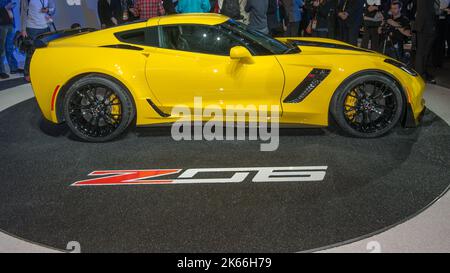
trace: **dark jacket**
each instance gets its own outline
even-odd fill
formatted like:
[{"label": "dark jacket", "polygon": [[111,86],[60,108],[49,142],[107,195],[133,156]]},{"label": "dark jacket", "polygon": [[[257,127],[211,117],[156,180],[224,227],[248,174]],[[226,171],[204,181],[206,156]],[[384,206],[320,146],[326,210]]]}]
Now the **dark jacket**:
[{"label": "dark jacket", "polygon": [[268,31],[267,15],[268,5],[268,0],[248,0],[245,9],[246,12],[250,14],[250,19],[249,28],[255,30],[266,32]]},{"label": "dark jacket", "polygon": [[0,25],[12,25],[13,23],[12,19],[9,16],[8,12],[4,7],[0,7]]},{"label": "dark jacket", "polygon": [[270,30],[271,30],[275,29],[279,31],[283,31],[283,20],[285,20],[285,10],[281,3],[277,8],[277,1],[279,0],[269,0],[269,2],[267,14],[268,26]]},{"label": "dark jacket", "polygon": [[350,28],[355,28],[360,27],[362,26],[364,10],[365,1],[363,0],[340,0],[340,2],[338,8],[338,13],[344,11],[348,13],[349,15],[347,19],[344,22],[345,25]]},{"label": "dark jacket", "polygon": [[434,1],[428,0],[417,0],[417,12],[415,24],[415,30],[419,32],[427,33],[431,34],[435,33],[436,29],[436,13],[434,7]]},{"label": "dark jacket", "polygon": [[330,18],[331,14],[330,13],[332,10],[332,4],[333,6],[332,0],[325,0],[324,2],[317,7],[313,7],[313,1],[306,2],[308,3],[307,8],[311,10],[312,16],[312,18],[316,18],[317,22],[316,30],[317,29],[328,29],[329,27]]},{"label": "dark jacket", "polygon": [[296,22],[300,22],[302,16],[301,9],[304,4],[303,0],[282,0],[283,5],[285,10],[286,16],[288,18],[289,22],[295,23]]},{"label": "dark jacket", "polygon": [[241,14],[240,5],[239,0],[223,0],[221,11],[222,14],[236,20],[240,20],[244,18],[243,17]]},{"label": "dark jacket", "polygon": [[163,0],[163,6],[166,13],[167,14],[175,14],[176,12],[174,4],[172,0]]},{"label": "dark jacket", "polygon": [[377,21],[375,20],[378,13],[379,15],[380,11],[382,14],[382,6],[380,5],[374,5],[378,7],[378,10],[370,11],[369,12],[369,7],[372,7],[368,4],[367,4],[364,11],[364,16],[370,19],[364,19],[364,27],[370,28],[377,27],[377,28],[381,26],[382,21],[380,18],[379,21]]},{"label": "dark jacket", "polygon": [[114,26],[114,25],[111,19],[113,17],[117,19],[119,23],[121,22],[123,14],[122,15],[121,1],[119,0],[111,0],[110,5],[107,0],[99,0],[98,3],[98,15],[101,25],[106,25],[107,27]]}]

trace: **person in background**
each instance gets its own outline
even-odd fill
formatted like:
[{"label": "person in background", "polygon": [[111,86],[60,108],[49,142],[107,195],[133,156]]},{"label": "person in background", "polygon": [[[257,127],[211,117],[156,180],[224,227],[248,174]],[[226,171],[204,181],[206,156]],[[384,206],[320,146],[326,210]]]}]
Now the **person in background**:
[{"label": "person in background", "polygon": [[211,8],[211,12],[214,13],[219,13],[229,17],[237,21],[241,22],[245,24],[248,24],[248,13],[245,12],[245,5],[247,1],[248,0],[210,0]]},{"label": "person in background", "polygon": [[[448,13],[448,9],[450,5],[450,0],[440,0],[439,10],[436,11],[437,15],[436,38],[434,43],[432,57],[433,64],[436,68],[440,68],[443,66],[443,62],[446,54],[446,42],[448,34],[449,28]],[[450,48],[450,43],[449,46]]]},{"label": "person in background", "polygon": [[329,0],[330,12],[328,19],[328,27],[329,31],[328,34],[329,34],[328,38],[332,39],[336,39],[339,35],[338,34],[338,29],[337,12],[336,12],[338,8],[338,0]]},{"label": "person in background", "polygon": [[247,5],[246,3],[245,11],[249,13],[249,29],[261,32],[265,34],[269,34],[268,24],[267,19],[268,4],[268,0],[247,0]]},{"label": "person in background", "polygon": [[416,8],[416,0],[403,0],[403,7],[402,12],[410,21],[411,22],[415,20]]},{"label": "person in background", "polygon": [[174,2],[173,0],[163,0],[163,6],[166,14],[176,14],[176,12]]},{"label": "person in background", "polygon": [[132,11],[132,10],[134,7],[134,0],[120,0],[120,23],[127,23],[132,22],[140,18],[136,17]]},{"label": "person in background", "polygon": [[210,7],[211,7],[210,11],[211,13],[215,13],[219,14],[221,9],[221,6],[223,2],[223,0],[210,0]]},{"label": "person in background", "polygon": [[287,29],[285,35],[287,37],[295,37],[299,36],[299,32],[301,17],[302,19],[302,14],[301,10],[304,4],[303,0],[283,0],[283,4],[285,11],[287,19],[286,26],[287,24]]},{"label": "person in background", "polygon": [[99,0],[97,3],[97,8],[99,20],[100,20],[101,28],[104,28],[116,26],[121,22],[122,15],[121,0]]},{"label": "person in background", "polygon": [[14,56],[14,42],[13,42],[15,34],[14,29],[14,18],[13,11],[14,5],[11,0],[0,0],[0,79],[6,79],[10,77],[6,72],[3,59],[4,54],[9,65],[10,70],[10,74],[15,74],[19,72],[17,61]]},{"label": "person in background", "polygon": [[394,55],[388,54],[400,61],[407,63],[404,57],[404,46],[405,42],[411,35],[411,29],[410,22],[408,18],[402,14],[402,2],[397,1],[393,1],[391,4],[390,14],[385,23],[390,30],[391,28],[389,35],[392,42],[393,50],[395,51]]},{"label": "person in background", "polygon": [[447,48],[446,57],[449,58],[450,58],[450,3],[449,6],[445,9],[443,10],[447,13],[446,15],[446,19],[447,23],[446,24],[447,28],[446,37],[445,39],[447,44]]},{"label": "person in background", "polygon": [[[34,40],[39,35],[50,31],[49,25],[52,21],[52,16],[56,13],[55,2],[52,0],[21,0],[21,17],[22,37],[28,37]],[[24,71],[25,81],[29,82],[30,80],[29,71],[30,63],[33,52],[31,51],[27,53],[25,62],[25,66]]]},{"label": "person in background", "polygon": [[435,21],[436,13],[437,3],[433,0],[417,0],[417,13],[416,17],[415,26],[417,34],[417,46],[415,66],[416,71],[429,83],[435,84],[436,82],[433,76],[428,72],[427,67],[428,62],[431,50],[435,39],[436,25],[436,19]]},{"label": "person in background", "polygon": [[211,11],[211,6],[209,0],[179,0],[177,5],[176,10],[179,13],[207,13]]},{"label": "person in background", "polygon": [[381,9],[381,0],[366,0],[366,6],[364,16],[364,31],[362,43],[362,47],[369,49],[369,40],[371,45],[370,48],[374,51],[379,51],[379,44],[380,36],[379,29],[382,23],[384,18]]},{"label": "person in background", "polygon": [[382,15],[387,15],[389,13],[391,2],[393,0],[381,0],[380,2],[381,6],[380,4],[380,11],[384,14]]},{"label": "person in background", "polygon": [[284,24],[285,16],[285,10],[282,4],[281,0],[269,0],[267,15],[268,24],[269,32],[272,37],[280,37],[284,36],[285,30]]},{"label": "person in background", "polygon": [[239,0],[218,0],[220,7],[220,13],[231,18],[232,19],[240,21],[244,18],[241,14],[240,5]]},{"label": "person in background", "polygon": [[311,11],[312,19],[308,28],[310,30],[313,37],[328,38],[329,36],[329,20],[331,8],[331,0],[313,0],[308,2],[307,8]]},{"label": "person in background", "polygon": [[135,0],[134,5],[134,7],[130,9],[134,16],[138,17],[142,20],[147,20],[151,18],[160,16],[165,15],[165,11],[163,6],[163,2],[160,0]]},{"label": "person in background", "polygon": [[365,0],[341,0],[339,4],[337,13],[339,26],[340,39],[343,41],[356,46],[358,45],[358,39],[361,26],[362,26]]},{"label": "person in background", "polygon": [[242,23],[246,24],[247,26],[249,23],[249,13],[245,11],[245,7],[247,3],[247,0],[239,0],[240,5],[240,9],[242,17],[243,17],[242,19]]}]

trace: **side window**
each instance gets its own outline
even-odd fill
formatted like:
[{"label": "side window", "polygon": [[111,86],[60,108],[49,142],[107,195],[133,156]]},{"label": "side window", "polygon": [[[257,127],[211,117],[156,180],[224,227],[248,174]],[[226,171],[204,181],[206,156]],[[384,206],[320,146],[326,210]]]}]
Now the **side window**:
[{"label": "side window", "polygon": [[158,30],[157,27],[151,27],[147,28],[144,28],[133,30],[117,33],[114,35],[122,42],[132,44],[150,46],[156,47],[159,46]]},{"label": "side window", "polygon": [[228,56],[232,47],[240,45],[239,41],[234,39],[214,26],[192,25],[175,25],[171,26],[163,26],[162,28],[161,47],[163,48],[184,51],[224,56]]},{"label": "side window", "polygon": [[[219,26],[222,32],[226,33],[228,35],[234,39],[238,41],[244,46],[249,49],[249,50],[253,55],[260,56],[269,55],[273,55],[273,53],[265,48],[261,45],[256,42],[255,39],[252,39],[247,36],[244,35],[235,29],[230,28],[225,26]],[[253,36],[260,36],[263,35],[257,32],[254,32]],[[262,39],[266,40],[268,39],[264,38]],[[260,40],[260,37],[256,37],[259,38]],[[247,33],[249,33],[248,30]]]}]

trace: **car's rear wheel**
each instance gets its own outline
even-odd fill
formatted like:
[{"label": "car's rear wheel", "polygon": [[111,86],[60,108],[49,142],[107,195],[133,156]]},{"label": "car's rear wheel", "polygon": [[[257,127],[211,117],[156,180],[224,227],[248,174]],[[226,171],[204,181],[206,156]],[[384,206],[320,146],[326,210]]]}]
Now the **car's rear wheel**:
[{"label": "car's rear wheel", "polygon": [[134,118],[135,114],[134,106],[131,95],[121,85],[110,79],[100,76],[87,76],[74,83],[68,90],[65,96],[64,103],[64,114],[67,125],[76,136],[86,141],[93,142],[106,142],[114,139],[121,135],[127,129]]},{"label": "car's rear wheel", "polygon": [[333,97],[331,105],[331,112],[338,126],[347,133],[353,136],[364,138],[372,138],[381,136],[387,133],[395,127],[401,119],[404,107],[404,101],[402,92],[394,81],[388,77],[380,74],[369,74],[354,78],[348,81],[337,91]]}]

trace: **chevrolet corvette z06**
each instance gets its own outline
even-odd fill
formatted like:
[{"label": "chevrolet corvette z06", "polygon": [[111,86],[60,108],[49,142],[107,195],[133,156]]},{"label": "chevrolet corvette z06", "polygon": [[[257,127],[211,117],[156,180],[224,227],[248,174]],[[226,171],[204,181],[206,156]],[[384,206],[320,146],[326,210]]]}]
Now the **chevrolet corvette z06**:
[{"label": "chevrolet corvette z06", "polygon": [[181,118],[171,111],[176,105],[184,105],[194,109],[194,97],[201,97],[205,105],[217,105],[224,108],[228,105],[279,105],[281,124],[300,124],[308,126],[327,126],[333,121],[346,135],[367,138],[380,137],[399,124],[405,127],[417,126],[425,107],[423,97],[425,84],[421,77],[413,70],[401,63],[383,55],[334,40],[315,38],[272,38],[219,14],[187,14],[153,18],[145,22],[139,22],[102,30],[83,29],[44,34],[37,39],[31,65],[31,77],[33,89],[44,117],[54,123],[65,122],[75,135],[87,141],[98,142],[109,141],[119,136],[133,123],[138,126],[158,124],[170,124]]}]

